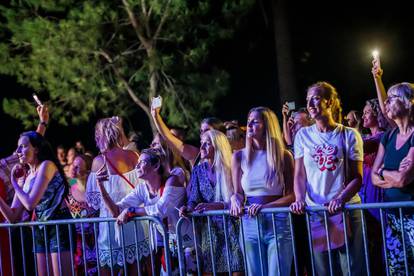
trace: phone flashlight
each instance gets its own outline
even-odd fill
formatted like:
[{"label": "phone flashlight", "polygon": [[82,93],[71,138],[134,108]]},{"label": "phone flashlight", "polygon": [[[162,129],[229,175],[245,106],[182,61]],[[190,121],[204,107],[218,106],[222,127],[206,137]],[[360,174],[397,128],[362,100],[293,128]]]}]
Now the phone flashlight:
[{"label": "phone flashlight", "polygon": [[37,105],[42,106],[42,102],[40,100],[37,96],[36,94],[31,95],[33,96],[33,98],[37,104]]}]

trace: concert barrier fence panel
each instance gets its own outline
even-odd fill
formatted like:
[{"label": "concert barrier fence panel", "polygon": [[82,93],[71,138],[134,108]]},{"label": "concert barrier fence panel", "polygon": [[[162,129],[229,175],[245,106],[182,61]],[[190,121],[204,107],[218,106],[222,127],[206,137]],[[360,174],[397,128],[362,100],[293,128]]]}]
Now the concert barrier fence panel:
[{"label": "concert barrier fence panel", "polygon": [[[0,276],[15,275],[38,275],[38,265],[35,251],[33,249],[40,245],[45,247],[46,267],[46,275],[56,275],[50,266],[51,251],[49,252],[52,245],[48,245],[47,232],[55,231],[57,239],[57,255],[60,275],[100,275],[102,274],[100,265],[98,239],[99,224],[105,224],[109,227],[111,223],[116,223],[116,218],[85,218],[81,219],[74,219],[37,222],[7,223],[0,223]],[[134,274],[141,275],[159,275],[159,271],[156,272],[156,267],[160,267],[159,259],[155,256],[157,244],[161,238],[162,242],[163,258],[165,265],[165,270],[164,275],[172,275],[172,267],[169,248],[170,244],[169,238],[169,234],[163,222],[155,217],[146,216],[133,218],[130,223],[134,224],[135,232],[135,259],[141,261],[136,261],[133,268],[136,273],[128,272],[128,269],[132,266],[127,264],[125,248],[124,225],[114,227],[119,230],[119,244],[124,254],[122,260],[122,266],[116,268],[123,271],[124,275],[130,275]],[[62,245],[61,240],[67,238],[70,249],[69,252],[76,252],[76,244],[75,225],[79,225],[81,236],[80,245],[84,253],[89,240],[85,237],[85,227],[92,227],[96,257],[96,261],[93,268],[87,266],[87,254],[82,254],[83,264],[80,268],[81,271],[75,271],[75,258],[74,254],[70,254],[70,267],[71,271],[62,271],[61,261]],[[142,251],[138,244],[138,229],[137,225],[143,222],[147,222],[149,236],[150,252],[148,259],[150,259],[149,272],[144,271],[141,252]],[[115,266],[105,267],[110,270],[110,275],[115,275]],[[39,240],[38,235],[41,231],[44,233],[45,240]],[[110,261],[112,265],[112,251],[108,251],[111,252]],[[111,243],[108,245],[112,250]],[[67,235],[62,234],[64,231]]]},{"label": "concert barrier fence panel", "polygon": [[[373,270],[377,269],[383,275],[414,275],[414,247],[414,201],[359,204],[348,204],[340,214],[342,221],[343,245],[338,240],[339,232],[332,231],[332,217],[324,206],[307,206],[305,216],[292,215],[287,207],[262,209],[257,217],[250,218],[245,215],[237,219],[230,216],[228,210],[212,211],[189,214],[188,218],[181,218],[176,225],[176,247],[162,221],[154,217],[139,217],[132,219],[135,229],[136,259],[141,260],[141,250],[138,246],[138,223],[148,222],[149,241],[154,241],[155,229],[161,234],[164,265],[167,275],[174,275],[171,254],[177,254],[180,275],[203,275],[203,261],[210,260],[211,274],[216,275],[221,271],[217,271],[218,265],[224,266],[227,274],[232,276],[235,254],[228,222],[232,220],[237,222],[243,264],[241,270],[247,275],[250,270],[257,271],[256,275],[285,275],[286,259],[294,275],[303,275],[304,265],[309,275],[317,275],[321,273],[318,267],[321,248],[325,246],[327,250],[322,250],[325,260],[326,275],[336,275],[340,268],[346,275],[356,275],[354,266],[358,266],[363,275],[379,275]],[[57,253],[61,253],[60,240],[63,232],[68,233],[70,252],[74,252],[76,246],[74,232],[74,224],[80,225],[81,233],[81,247],[84,252],[88,241],[85,237],[85,227],[93,227],[96,253],[96,275],[101,275],[99,255],[98,236],[99,223],[109,225],[116,222],[114,218],[90,218],[40,222],[0,223],[0,275],[38,275],[36,254],[32,249],[40,243],[44,243],[46,259],[50,258],[47,243],[47,231],[55,231],[57,238]],[[258,242],[257,267],[249,267],[249,254],[246,254],[246,245],[251,239],[264,242]],[[223,251],[217,251],[216,243],[213,217],[218,217],[223,225],[221,234],[224,238]],[[158,275],[156,269],[161,266],[155,251],[156,245],[152,245],[150,251],[150,261],[149,270],[152,275]],[[361,236],[358,259],[352,259],[353,241],[358,232]],[[70,272],[59,269],[60,274],[76,275],[74,254],[70,254]],[[378,227],[372,231],[369,219],[372,209],[378,213]],[[146,275],[143,261],[136,261],[136,275]],[[124,257],[120,268],[125,275],[133,275]],[[381,242],[375,241],[380,249],[376,251],[371,249],[372,239],[376,230]],[[357,217],[360,221],[357,228],[350,227],[348,221],[351,216]],[[298,235],[297,217],[304,217],[304,231],[300,230]],[[120,225],[120,244],[125,253],[123,225]],[[272,255],[267,259],[264,246],[273,246]],[[300,258],[308,248],[309,266]],[[202,249],[201,244],[200,229],[207,234]],[[325,235],[315,232],[315,219],[321,223],[317,225],[319,230],[324,230]],[[83,265],[81,275],[88,275],[89,266]],[[47,260],[46,265],[47,275],[54,275]],[[46,239],[38,241],[37,236],[39,232],[43,232]],[[83,264],[87,263],[88,256],[83,254]],[[114,267],[110,266],[111,275],[115,275]],[[216,260],[225,260],[220,265]],[[267,235],[274,238],[266,240]],[[57,254],[59,263],[61,254]],[[269,267],[276,272],[268,271]],[[393,240],[389,238],[393,232]],[[202,225],[199,220],[205,220]]]},{"label": "concert barrier fence panel", "polygon": [[[285,215],[290,236],[292,274],[303,275],[305,266],[309,275],[337,275],[341,272],[345,275],[406,275],[414,275],[414,235],[413,231],[414,215],[414,201],[400,202],[374,203],[362,204],[347,204],[337,216],[329,214],[326,206],[307,206],[305,214],[305,232],[295,233],[297,225],[297,216],[292,214],[287,207],[262,209],[259,215],[253,218],[255,222],[257,241],[264,241],[263,231],[269,231],[263,225],[267,223],[272,226],[273,236],[278,238],[272,240],[275,246],[273,259],[275,263],[271,265],[265,258],[266,252],[262,247],[270,244],[258,242],[259,251],[256,257],[260,262],[259,268],[255,267],[253,276],[262,275],[286,275],[286,270],[282,271],[283,267],[282,260],[288,259],[286,255],[290,254],[283,245],[279,231],[284,228],[279,227],[281,214]],[[220,253],[226,260],[226,274],[231,275],[236,271],[230,269],[230,262],[233,252],[229,249],[228,228],[226,223],[231,217],[228,210],[221,210],[190,214],[185,218],[181,218],[176,225],[179,268],[181,276],[190,274],[201,275],[206,272],[216,275],[220,272],[216,271],[215,261]],[[213,217],[222,217],[225,240],[225,252],[217,252],[212,236],[211,221]],[[390,264],[389,257],[394,254],[392,245],[387,244],[390,228],[394,224],[398,229],[400,239],[392,242],[400,242],[402,247],[397,250],[402,251],[399,257],[401,262],[398,266]],[[246,257],[246,230],[246,220],[252,220],[246,214],[239,218],[240,243],[243,256],[245,275],[249,275],[248,261]],[[182,229],[185,224],[192,225],[194,243],[191,250],[183,244]],[[206,258],[201,251],[206,250],[206,244],[202,250],[200,243],[200,232],[203,228],[208,237],[208,246],[210,258]],[[367,220],[373,210],[378,213],[378,228],[374,228]],[[207,259],[211,262],[212,271],[203,271],[203,262]],[[380,250],[374,252],[370,246],[373,242],[381,244]],[[308,248],[309,265],[300,257]],[[188,256],[189,251],[193,251],[195,265],[191,264],[191,260]],[[377,231],[379,239],[373,240],[371,233]],[[303,234],[307,236],[306,244],[301,240],[297,243]],[[268,271],[268,267],[273,267],[276,272]],[[251,233],[247,233],[247,240],[251,238]],[[407,224],[407,217],[413,220]],[[207,220],[207,223],[200,223],[200,220]],[[321,266],[321,256],[324,261]],[[341,229],[334,228],[339,225]],[[202,227],[208,226],[207,230]]]}]

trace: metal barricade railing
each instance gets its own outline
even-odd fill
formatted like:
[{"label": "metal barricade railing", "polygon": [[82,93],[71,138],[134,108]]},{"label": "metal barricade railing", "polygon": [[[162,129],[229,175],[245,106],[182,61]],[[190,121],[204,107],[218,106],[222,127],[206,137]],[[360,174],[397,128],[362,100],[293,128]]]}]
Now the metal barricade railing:
[{"label": "metal barricade railing", "polygon": [[[381,267],[382,263],[375,263],[370,266],[370,253],[379,254],[384,262],[386,276],[391,274],[387,256],[387,250],[385,228],[387,219],[385,215],[398,210],[399,226],[401,230],[401,240],[404,257],[404,274],[409,275],[414,272],[410,270],[407,252],[406,239],[407,230],[404,225],[404,211],[414,207],[414,201],[401,202],[374,203],[364,204],[349,204],[345,205],[342,215],[344,239],[344,243],[341,247],[341,252],[345,252],[345,265],[346,269],[342,268],[348,275],[355,275],[353,268],[359,267],[362,275],[372,275],[371,266]],[[229,249],[228,231],[226,221],[231,219],[228,210],[220,210],[189,214],[188,218],[181,218],[176,225],[178,252],[180,275],[185,276],[188,271],[184,250],[182,235],[183,224],[190,223],[193,227],[193,234],[196,268],[197,275],[202,275],[203,271],[200,259],[201,252],[197,233],[201,228],[206,227],[210,243],[209,247],[211,258],[212,274],[216,275],[214,256],[222,252],[216,252],[212,237],[211,222],[212,217],[221,217],[223,222],[223,230],[226,238],[224,255],[226,259],[228,275],[231,275],[230,262],[232,252]],[[330,217],[326,206],[308,206],[305,213],[307,234],[311,267],[308,270],[308,275],[317,275],[317,270],[315,262],[316,255],[320,255],[314,248],[312,233],[312,216],[321,212],[327,248],[327,254],[326,275],[334,275],[338,268],[334,262],[336,249],[331,248],[332,240],[337,237],[331,235],[327,225]],[[276,245],[274,258],[277,269],[277,274],[283,275],[279,267],[283,266],[281,258],[286,259],[285,252],[280,252],[278,238],[276,216],[284,213],[288,222],[292,249],[292,263],[295,270],[295,275],[299,275],[297,247],[304,244],[298,244],[294,232],[293,216],[287,207],[264,209],[260,211],[261,216],[265,216],[271,223]],[[368,243],[369,239],[367,229],[366,210],[379,210],[380,216],[380,228],[382,240],[382,252],[369,252]],[[244,260],[244,268],[247,276],[246,244],[244,224],[245,217],[241,217],[239,222],[240,230],[240,244]],[[259,248],[259,253],[257,257],[260,261],[259,275],[265,275],[265,262],[262,255],[263,249]],[[256,217],[257,239],[263,238],[262,233],[264,221]],[[353,243],[359,232],[362,237],[361,248],[354,249],[351,245],[350,235]],[[360,250],[361,258],[356,260],[351,260],[351,250]],[[352,225],[355,218],[360,218],[359,228],[352,229],[353,226],[347,223],[348,219]],[[207,220],[207,223],[199,224],[200,219]],[[353,233],[349,230],[358,230]]]},{"label": "metal barricade railing", "polygon": [[[99,234],[99,224],[105,224],[109,225],[116,222],[116,218],[89,218],[87,219],[72,219],[40,222],[6,223],[0,223],[0,230],[2,234],[6,231],[8,237],[0,240],[0,276],[7,275],[38,275],[38,265],[35,251],[36,243],[39,242],[36,238],[35,231],[43,231],[45,239],[44,239],[46,263],[46,271],[47,275],[51,275],[55,274],[49,266],[49,259],[51,256],[48,251],[47,231],[56,231],[57,243],[57,253],[60,276],[63,273],[61,264],[61,240],[63,231],[68,233],[69,252],[75,252],[76,244],[76,239],[73,234],[75,230],[74,227],[76,224],[80,225],[81,243],[82,250],[84,253],[86,248],[85,231],[85,224],[93,225],[93,235],[95,244],[96,262],[96,275],[100,275],[102,267],[100,267],[98,238]],[[172,275],[172,268],[169,244],[169,234],[165,226],[159,218],[146,216],[133,218],[130,223],[134,223],[136,269],[138,275],[143,275],[140,259],[140,248],[138,248],[138,243],[139,239],[138,235],[137,224],[143,222],[148,222],[148,233],[154,233],[155,230],[162,239],[162,245],[164,252],[164,258],[167,275]],[[119,225],[120,243],[123,253],[123,265],[124,275],[131,275],[135,273],[128,273],[128,267],[126,259],[124,229],[124,225]],[[159,260],[155,258],[152,248],[150,246],[151,270],[152,275],[156,275],[155,266],[160,266]],[[75,275],[75,265],[74,254],[70,254],[70,275]],[[82,254],[84,274],[88,276],[86,254]],[[110,265],[111,275],[115,275],[113,267],[114,266]],[[112,260],[111,242],[109,242],[110,251],[111,253],[110,260],[112,265]],[[11,239],[17,238],[17,242]],[[64,271],[64,274],[68,274],[68,271]]]}]

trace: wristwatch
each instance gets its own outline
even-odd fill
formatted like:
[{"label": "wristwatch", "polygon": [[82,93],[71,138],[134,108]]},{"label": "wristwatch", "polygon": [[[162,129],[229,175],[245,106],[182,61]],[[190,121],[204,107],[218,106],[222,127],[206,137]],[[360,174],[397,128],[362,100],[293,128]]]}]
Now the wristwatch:
[{"label": "wristwatch", "polygon": [[133,214],[135,213],[135,207],[129,207],[128,209],[128,213]]}]

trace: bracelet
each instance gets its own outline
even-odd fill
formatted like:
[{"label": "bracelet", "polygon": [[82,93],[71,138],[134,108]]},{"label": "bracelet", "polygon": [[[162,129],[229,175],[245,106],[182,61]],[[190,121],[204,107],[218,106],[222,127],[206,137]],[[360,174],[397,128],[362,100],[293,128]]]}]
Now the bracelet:
[{"label": "bracelet", "polygon": [[48,122],[42,121],[41,120],[40,124],[45,126],[46,128],[48,126]]}]

